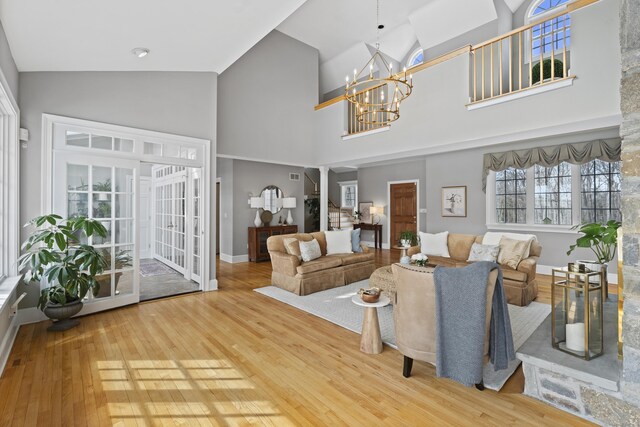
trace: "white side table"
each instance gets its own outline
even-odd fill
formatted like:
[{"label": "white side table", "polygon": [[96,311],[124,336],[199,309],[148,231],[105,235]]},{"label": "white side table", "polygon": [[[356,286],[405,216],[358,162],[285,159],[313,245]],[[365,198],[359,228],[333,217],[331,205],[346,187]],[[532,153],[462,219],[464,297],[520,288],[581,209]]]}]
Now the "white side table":
[{"label": "white side table", "polygon": [[365,308],[360,347],[361,351],[368,354],[377,354],[381,353],[383,348],[377,311],[377,307],[383,307],[390,304],[390,300],[387,296],[381,295],[378,302],[374,303],[365,303],[358,294],[352,297],[352,303],[361,306]]}]

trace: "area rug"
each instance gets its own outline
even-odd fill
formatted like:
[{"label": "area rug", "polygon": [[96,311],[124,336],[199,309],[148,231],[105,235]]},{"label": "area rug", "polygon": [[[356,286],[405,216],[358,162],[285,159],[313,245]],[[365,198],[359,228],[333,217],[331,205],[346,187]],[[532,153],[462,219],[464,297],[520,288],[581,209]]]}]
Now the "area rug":
[{"label": "area rug", "polygon": [[[351,302],[351,297],[356,294],[359,288],[369,288],[368,279],[342,287],[335,288],[305,296],[298,296],[292,293],[273,286],[254,289],[257,292],[302,310],[354,332],[361,333],[364,310]],[[551,310],[550,305],[533,302],[528,307],[520,307],[509,304],[509,311],[512,328],[515,349],[519,349],[549,314]],[[521,362],[517,359],[511,363],[507,369],[495,372],[490,364],[485,365],[484,376],[485,387],[499,391],[515,371]],[[393,319],[393,307],[389,305],[378,310],[382,341],[392,348],[397,348],[395,338]]]},{"label": "area rug", "polygon": [[140,263],[140,275],[144,277],[148,277],[161,275],[172,274],[176,274],[175,270],[157,261],[150,262]]}]

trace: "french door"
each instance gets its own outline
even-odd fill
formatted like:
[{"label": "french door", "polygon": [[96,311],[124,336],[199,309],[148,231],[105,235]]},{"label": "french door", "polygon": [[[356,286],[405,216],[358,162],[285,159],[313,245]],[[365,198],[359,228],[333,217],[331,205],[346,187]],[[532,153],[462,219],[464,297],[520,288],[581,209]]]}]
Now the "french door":
[{"label": "french door", "polygon": [[154,257],[180,273],[186,278],[201,284],[202,268],[201,254],[202,250],[202,240],[204,231],[202,227],[202,181],[200,168],[193,168],[165,165],[155,165],[152,169],[153,179],[152,183],[154,196]]},{"label": "french door", "polygon": [[53,211],[65,217],[72,216],[84,216],[100,221],[107,230],[107,237],[91,236],[87,243],[99,249],[107,259],[108,267],[102,275],[97,277],[100,287],[96,295],[87,295],[82,313],[85,314],[139,302],[139,278],[137,273],[139,261],[139,233],[136,226],[138,215],[138,207],[136,201],[139,183],[139,161],[63,152],[55,152],[54,156],[53,183]]},{"label": "french door", "polygon": [[[156,169],[154,186],[155,190],[155,251],[153,256],[185,276],[186,270],[186,228],[187,214],[186,210],[187,188],[186,167],[164,166],[160,169]],[[159,179],[157,175],[164,175]],[[168,169],[169,173],[164,173]]]}]

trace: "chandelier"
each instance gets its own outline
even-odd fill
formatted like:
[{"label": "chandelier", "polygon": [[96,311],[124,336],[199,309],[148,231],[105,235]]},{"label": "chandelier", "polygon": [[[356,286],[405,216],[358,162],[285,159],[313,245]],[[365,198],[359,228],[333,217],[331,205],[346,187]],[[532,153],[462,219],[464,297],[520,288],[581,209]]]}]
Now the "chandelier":
[{"label": "chandelier", "polygon": [[[412,75],[407,76],[406,66],[402,72],[393,73],[393,64],[388,62],[380,52],[379,31],[385,27],[379,23],[379,0],[378,0],[376,13],[377,29],[378,34],[375,53],[359,72],[355,68],[352,80],[348,74],[345,80],[345,97],[355,108],[356,119],[359,123],[380,126],[387,125],[397,120],[400,116],[400,106],[402,101],[412,94]],[[378,64],[379,69],[377,75],[374,74],[374,64]]]}]

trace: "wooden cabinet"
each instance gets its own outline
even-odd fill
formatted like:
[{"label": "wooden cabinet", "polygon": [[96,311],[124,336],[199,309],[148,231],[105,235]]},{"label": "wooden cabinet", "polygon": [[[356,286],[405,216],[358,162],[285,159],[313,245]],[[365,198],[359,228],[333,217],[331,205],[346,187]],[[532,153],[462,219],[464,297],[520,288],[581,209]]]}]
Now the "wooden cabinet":
[{"label": "wooden cabinet", "polygon": [[249,260],[253,262],[268,261],[270,258],[267,248],[267,240],[270,236],[275,235],[292,234],[298,232],[298,225],[285,225],[283,226],[251,227],[248,228]]}]

